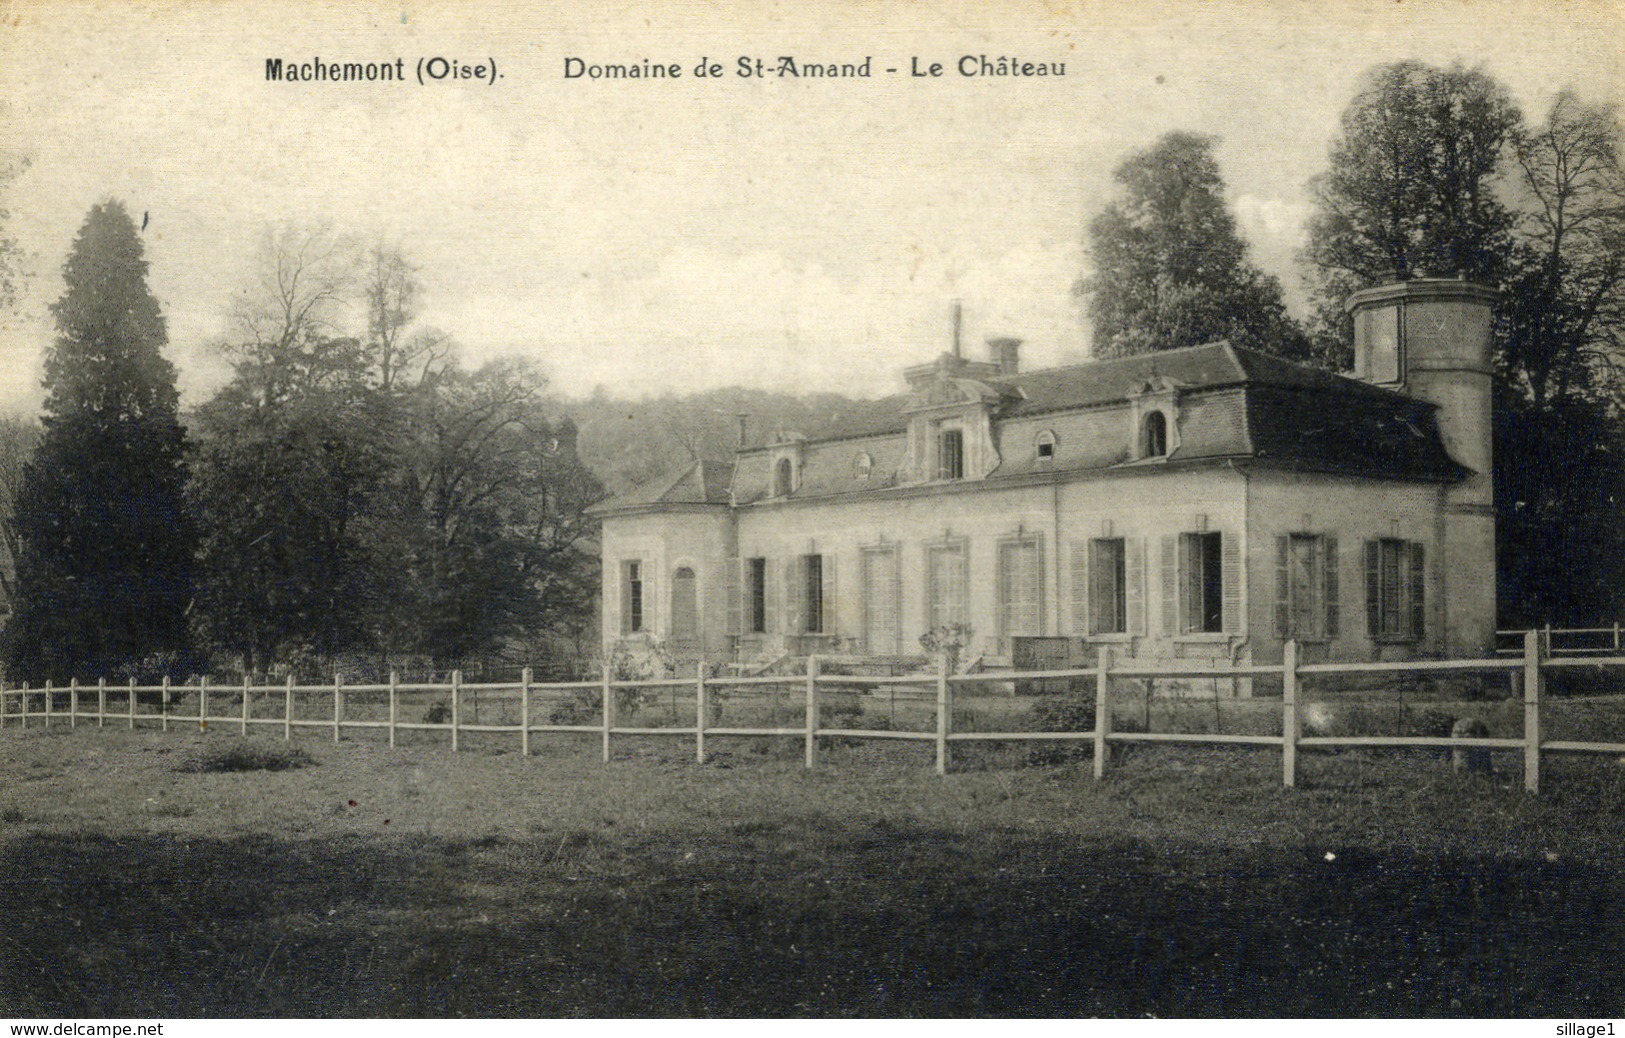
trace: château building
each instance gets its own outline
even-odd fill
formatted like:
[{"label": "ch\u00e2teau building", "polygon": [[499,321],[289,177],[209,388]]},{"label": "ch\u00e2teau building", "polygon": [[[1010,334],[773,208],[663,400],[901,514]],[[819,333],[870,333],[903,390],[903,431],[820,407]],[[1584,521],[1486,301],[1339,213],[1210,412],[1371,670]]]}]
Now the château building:
[{"label": "ch\u00e2teau building", "polygon": [[1041,645],[1057,660],[1083,661],[1107,645],[1121,658],[1275,662],[1287,638],[1299,641],[1305,662],[1484,655],[1493,643],[1495,608],[1489,349],[1492,290],[1461,280],[1426,279],[1369,288],[1348,300],[1356,331],[1356,369],[1346,377],[1221,343],[1045,370],[1022,371],[1019,340],[991,339],[986,360],[949,353],[903,372],[907,391],[877,403],[863,419],[815,440],[789,434],[738,452],[730,465],[706,462],[601,504],[604,642],[660,640],[679,655],[743,661],[822,654],[887,656],[919,653],[922,633],[949,624],[969,626],[966,658],[1001,663]]}]

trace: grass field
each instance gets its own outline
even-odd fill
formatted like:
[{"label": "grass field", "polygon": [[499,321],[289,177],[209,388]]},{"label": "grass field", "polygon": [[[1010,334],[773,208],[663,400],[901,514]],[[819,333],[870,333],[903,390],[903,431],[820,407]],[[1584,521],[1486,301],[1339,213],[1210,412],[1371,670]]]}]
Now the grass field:
[{"label": "grass field", "polygon": [[549,739],[527,760],[496,736],[455,757],[440,747],[297,739],[303,762],[262,736],[57,728],[0,731],[0,1016],[938,1016],[942,1015],[1618,1017],[1625,1009],[1625,769],[1609,759],[1551,761],[1547,795],[1525,796],[1509,756],[1498,779],[1459,778],[1431,754],[1306,754],[1301,788],[1281,789],[1278,753],[1162,747],[1132,749],[1099,784],[1080,766],[977,769],[935,777],[921,747],[834,748],[812,774],[798,767],[799,745],[717,740],[713,761],[699,766],[681,741],[625,739],[607,767],[592,740]]}]

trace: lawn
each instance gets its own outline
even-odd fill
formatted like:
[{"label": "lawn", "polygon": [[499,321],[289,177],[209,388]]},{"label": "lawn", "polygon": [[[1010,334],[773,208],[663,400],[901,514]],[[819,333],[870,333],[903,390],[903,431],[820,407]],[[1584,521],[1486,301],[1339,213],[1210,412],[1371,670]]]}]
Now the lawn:
[{"label": "lawn", "polygon": [[937,778],[924,746],[834,747],[810,774],[799,767],[799,742],[720,741],[704,766],[680,740],[618,740],[615,762],[600,764],[593,739],[544,738],[528,760],[495,735],[454,756],[429,740],[392,750],[376,742],[296,738],[302,761],[264,735],[38,728],[0,730],[0,1016],[1057,1016],[1616,1017],[1625,1011],[1625,769],[1611,759],[1552,760],[1543,796],[1525,796],[1510,755],[1497,778],[1459,777],[1427,752],[1306,754],[1300,789],[1281,789],[1278,753],[1167,747],[1129,749],[1100,784],[1082,763],[1013,768],[1023,750]]}]

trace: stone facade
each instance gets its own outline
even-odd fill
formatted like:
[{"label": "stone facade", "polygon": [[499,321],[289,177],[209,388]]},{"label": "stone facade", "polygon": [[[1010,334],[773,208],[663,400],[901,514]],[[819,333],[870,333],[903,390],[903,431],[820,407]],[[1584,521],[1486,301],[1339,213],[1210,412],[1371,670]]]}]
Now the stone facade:
[{"label": "stone facade", "polygon": [[1464,282],[1427,280],[1370,290],[1350,300],[1359,336],[1359,379],[1333,375],[1219,344],[1045,371],[1020,373],[1017,344],[997,339],[986,362],[948,354],[904,373],[909,390],[874,410],[878,417],[819,442],[789,435],[602,504],[605,641],[661,639],[676,655],[747,661],[814,654],[918,655],[922,633],[950,623],[969,627],[965,658],[1004,663],[1040,641],[1053,658],[1084,662],[1104,645],[1127,658],[1274,662],[1288,636],[1301,642],[1304,661],[1484,655],[1492,644],[1495,611],[1489,441],[1488,290]]}]

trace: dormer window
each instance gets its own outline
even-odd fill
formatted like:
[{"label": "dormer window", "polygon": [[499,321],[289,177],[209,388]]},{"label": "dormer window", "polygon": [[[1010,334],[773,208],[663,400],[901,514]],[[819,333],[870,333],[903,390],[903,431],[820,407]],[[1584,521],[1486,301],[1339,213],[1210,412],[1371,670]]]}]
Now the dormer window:
[{"label": "dormer window", "polygon": [[860,481],[868,481],[872,475],[873,463],[873,457],[867,452],[860,451],[854,461],[854,477]]},{"label": "dormer window", "polygon": [[790,458],[779,459],[775,467],[773,486],[773,493],[775,497],[786,497],[790,495],[792,488],[793,467]]},{"label": "dormer window", "polygon": [[1164,457],[1168,452],[1168,434],[1166,416],[1159,410],[1154,410],[1145,416],[1141,440],[1143,458]]},{"label": "dormer window", "polygon": [[1057,439],[1055,433],[1051,430],[1046,430],[1039,433],[1035,442],[1037,460],[1041,463],[1052,463],[1056,452]]},{"label": "dormer window", "polygon": [[938,441],[938,478],[945,480],[960,480],[964,478],[964,435],[962,430],[957,428],[940,431]]}]

